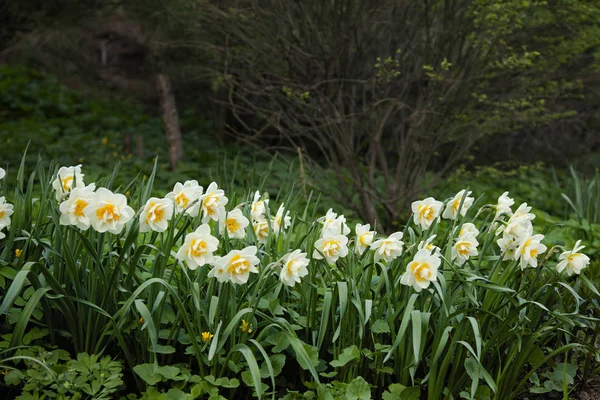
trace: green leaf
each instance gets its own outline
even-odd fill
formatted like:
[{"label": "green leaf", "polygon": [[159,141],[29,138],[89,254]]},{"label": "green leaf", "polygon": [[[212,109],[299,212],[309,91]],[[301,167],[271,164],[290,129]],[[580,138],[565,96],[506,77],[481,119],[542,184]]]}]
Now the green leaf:
[{"label": "green leaf", "polygon": [[336,368],[341,367],[352,361],[360,358],[360,351],[356,345],[352,345],[352,346],[345,348],[339,356],[337,360],[330,361],[330,365]]},{"label": "green leaf", "polygon": [[371,400],[371,392],[369,384],[365,381],[362,377],[358,376],[349,383],[346,392],[346,396],[348,400]]},{"label": "green leaf", "polygon": [[152,386],[162,381],[162,375],[154,370],[154,364],[150,364],[139,364],[133,367],[134,372],[144,380],[147,384]]},{"label": "green leaf", "polygon": [[407,388],[403,385],[399,384],[391,384],[388,389],[388,391],[385,391],[382,395],[382,400],[401,400],[401,393]]},{"label": "green leaf", "polygon": [[376,320],[371,326],[371,332],[376,334],[379,333],[389,333],[391,332],[390,327],[387,321],[385,320]]}]

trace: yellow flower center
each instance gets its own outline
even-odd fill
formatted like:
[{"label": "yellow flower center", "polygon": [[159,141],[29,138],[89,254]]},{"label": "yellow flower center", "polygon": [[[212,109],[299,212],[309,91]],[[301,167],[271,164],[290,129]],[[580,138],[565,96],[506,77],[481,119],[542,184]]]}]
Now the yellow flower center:
[{"label": "yellow flower center", "polygon": [[323,253],[328,256],[335,256],[339,251],[340,243],[336,240],[330,240],[324,243]]},{"label": "yellow flower center", "polygon": [[175,198],[175,200],[179,208],[186,208],[188,205],[190,200],[189,199],[183,191],[182,190]]},{"label": "yellow flower center", "polygon": [[206,241],[193,239],[191,242],[189,250],[188,255],[195,257],[199,257],[206,253],[207,251],[207,246],[205,242]]},{"label": "yellow flower center", "polygon": [[5,211],[1,210],[0,211],[0,218],[3,218],[5,215],[6,214]]},{"label": "yellow flower center", "polygon": [[254,228],[256,236],[260,239],[263,239],[267,237],[269,228],[267,223],[265,222],[260,222],[256,224],[255,223]]},{"label": "yellow flower center", "polygon": [[240,229],[240,225],[238,221],[234,218],[228,218],[227,221],[227,228],[229,232],[235,232],[239,230]]},{"label": "yellow flower center", "polygon": [[570,255],[569,255],[567,259],[568,262],[571,263],[575,260],[574,259],[581,255],[581,253],[574,253]]},{"label": "yellow flower center", "polygon": [[106,220],[114,221],[118,221],[120,218],[117,208],[114,204],[110,203],[108,203],[103,206],[98,208],[96,211],[96,215],[99,220],[101,220],[108,221]]},{"label": "yellow flower center", "polygon": [[63,179],[62,178],[62,183],[63,189],[65,192],[69,191],[70,187],[72,186],[73,176],[68,176]]},{"label": "yellow flower center", "polygon": [[150,221],[158,222],[163,220],[164,218],[165,210],[163,205],[154,203],[150,203],[150,211],[146,217],[146,223],[150,223]]},{"label": "yellow flower center", "polygon": [[522,247],[521,250],[521,254],[524,255],[527,250],[527,246],[528,248],[531,244],[531,238],[529,238]]},{"label": "yellow flower center", "polygon": [[261,199],[253,204],[252,210],[253,212],[257,212],[259,207],[262,207],[263,203],[263,202]]},{"label": "yellow flower center", "polygon": [[535,258],[537,256],[538,252],[536,249],[532,249],[531,251],[530,249],[530,256],[531,258]]},{"label": "yellow flower center", "polygon": [[430,267],[427,263],[423,262],[414,261],[409,264],[409,267],[414,275],[417,282],[422,282],[426,281],[431,280],[431,272]]},{"label": "yellow flower center", "polygon": [[249,270],[250,266],[250,262],[244,258],[239,255],[235,255],[231,259],[227,269],[228,273],[232,275],[242,275],[246,274]]},{"label": "yellow flower center", "polygon": [[452,214],[456,214],[458,211],[460,204],[460,199],[456,200],[455,200],[452,205]]},{"label": "yellow flower center", "polygon": [[458,254],[459,254],[462,256],[466,256],[470,253],[469,252],[471,245],[471,243],[467,241],[460,241],[462,242],[458,242],[456,246]]},{"label": "yellow flower center", "polygon": [[429,205],[420,205],[418,208],[418,212],[420,217],[428,221],[432,220],[434,217],[434,212],[433,208]]},{"label": "yellow flower center", "polygon": [[368,233],[364,233],[366,234],[360,235],[359,239],[360,243],[364,246],[367,246],[366,239],[365,237],[369,234]]},{"label": "yellow flower center", "polygon": [[79,217],[83,217],[84,216],[84,212],[83,211],[85,208],[89,203],[86,201],[82,199],[77,199],[75,202],[75,208],[73,213],[77,216]]}]

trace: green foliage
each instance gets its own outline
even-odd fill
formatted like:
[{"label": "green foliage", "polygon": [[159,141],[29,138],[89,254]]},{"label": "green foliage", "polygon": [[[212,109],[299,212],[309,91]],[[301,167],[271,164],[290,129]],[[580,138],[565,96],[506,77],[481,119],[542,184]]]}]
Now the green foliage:
[{"label": "green foliage", "polygon": [[107,356],[89,355],[85,353],[79,353],[76,360],[70,358],[68,352],[61,350],[46,350],[40,346],[18,349],[13,358],[16,361],[22,361],[25,365],[18,365],[7,367],[8,371],[4,376],[4,383],[9,386],[16,386],[21,388],[22,392],[16,399],[25,400],[45,398],[52,399],[83,399],[106,400],[111,399],[115,393],[123,388],[122,373],[122,364]]}]

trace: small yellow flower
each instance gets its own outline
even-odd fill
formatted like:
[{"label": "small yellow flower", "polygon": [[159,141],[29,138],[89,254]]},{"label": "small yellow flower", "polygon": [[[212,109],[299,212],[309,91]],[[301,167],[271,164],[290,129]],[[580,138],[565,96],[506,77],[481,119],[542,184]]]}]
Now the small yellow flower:
[{"label": "small yellow flower", "polygon": [[140,317],[138,320],[139,324],[143,324],[145,321],[143,317]]},{"label": "small yellow flower", "polygon": [[2,375],[6,375],[9,371],[9,369],[7,368],[3,368],[5,369],[0,372]]},{"label": "small yellow flower", "polygon": [[209,332],[202,332],[202,339],[205,343],[209,341],[213,338],[214,335]]},{"label": "small yellow flower", "polygon": [[247,321],[243,320],[242,319],[242,324],[240,327],[241,331],[244,332],[252,333],[252,327]]},{"label": "small yellow flower", "polygon": [[15,251],[15,255],[18,259],[22,254],[22,249],[16,249]]},{"label": "small yellow flower", "polygon": [[12,139],[10,137],[6,139],[8,140],[5,142],[10,143],[11,143]]},{"label": "small yellow flower", "polygon": [[113,157],[117,158],[119,155],[117,152],[114,152],[113,155]]},{"label": "small yellow flower", "polygon": [[108,137],[103,137],[101,142],[102,142],[103,145],[107,145],[109,141]]}]

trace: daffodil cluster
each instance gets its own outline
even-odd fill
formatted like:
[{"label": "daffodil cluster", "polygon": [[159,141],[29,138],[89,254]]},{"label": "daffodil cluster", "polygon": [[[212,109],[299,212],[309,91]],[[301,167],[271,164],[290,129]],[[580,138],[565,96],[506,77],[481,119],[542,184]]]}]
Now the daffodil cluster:
[{"label": "daffodil cluster", "polygon": [[[479,256],[478,226],[464,220],[474,201],[470,191],[462,190],[445,202],[429,197],[412,203],[412,221],[419,229],[420,239],[405,248],[404,233],[399,231],[380,238],[370,224],[356,224],[353,238],[348,238],[351,232],[344,215],[339,215],[331,209],[315,222],[320,225],[320,236],[308,250],[293,249],[269,266],[277,273],[281,282],[292,288],[311,272],[311,263],[323,260],[329,267],[349,256],[352,248],[356,258],[372,257],[373,262],[387,268],[396,268],[393,262],[409,255],[400,283],[421,291],[437,281],[438,273],[444,262],[460,266]],[[227,211],[229,200],[214,181],[205,190],[194,179],[183,183],[178,182],[164,198],[151,197],[138,212],[140,232],[165,232],[175,215],[195,219],[195,229],[183,236],[183,241],[175,255],[182,265],[192,270],[205,266],[210,266],[209,277],[223,283],[246,284],[251,273],[259,273],[260,262],[258,246],[264,246],[271,235],[276,238],[291,226],[291,215],[283,203],[273,217],[269,211],[269,200],[256,191],[248,208],[243,203]],[[93,184],[85,185],[81,165],[60,168],[52,184],[61,214],[60,224],[74,226],[80,229],[119,234],[136,215],[124,196]],[[525,202],[512,213],[513,200],[506,191],[498,199],[497,205],[487,207],[496,210],[490,227],[498,237],[497,242],[503,260],[516,261],[521,269],[538,266],[538,256],[546,251],[543,235],[534,234],[532,222],[535,216]],[[580,252],[583,247],[578,240],[573,249],[562,253],[556,269],[560,272],[566,270],[569,275],[578,274],[589,264],[589,258]],[[441,249],[434,242],[437,235],[429,233],[442,217],[455,227],[446,255],[451,259],[445,259]],[[9,225],[13,207],[0,197],[0,230]],[[221,240],[239,241],[243,245],[223,255]],[[248,235],[249,228],[253,230],[254,235]],[[0,170],[0,177],[4,177],[4,170]]]}]

